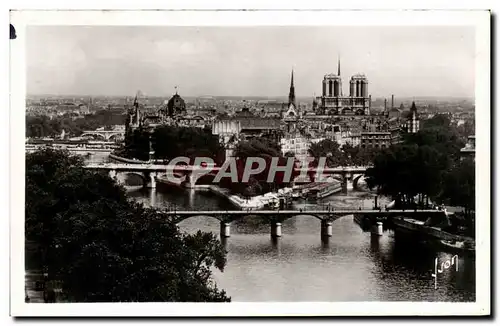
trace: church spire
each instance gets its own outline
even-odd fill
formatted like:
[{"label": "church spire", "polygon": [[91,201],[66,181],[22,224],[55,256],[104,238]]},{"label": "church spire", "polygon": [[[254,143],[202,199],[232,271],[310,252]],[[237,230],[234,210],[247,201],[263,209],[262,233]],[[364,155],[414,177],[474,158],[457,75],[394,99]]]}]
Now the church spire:
[{"label": "church spire", "polygon": [[294,107],[296,107],[295,102],[296,101],[295,96],[294,79],[294,72],[292,68],[291,79],[291,81],[289,95],[289,105],[292,104],[293,104]]},{"label": "church spire", "polygon": [[135,96],[134,103],[135,104],[133,104],[136,109],[138,106],[138,102],[137,93]]},{"label": "church spire", "polygon": [[340,56],[338,56],[338,74],[336,75],[341,76],[340,63]]},{"label": "church spire", "polygon": [[413,100],[410,110],[412,112],[416,112],[417,110],[416,106],[414,101]]}]

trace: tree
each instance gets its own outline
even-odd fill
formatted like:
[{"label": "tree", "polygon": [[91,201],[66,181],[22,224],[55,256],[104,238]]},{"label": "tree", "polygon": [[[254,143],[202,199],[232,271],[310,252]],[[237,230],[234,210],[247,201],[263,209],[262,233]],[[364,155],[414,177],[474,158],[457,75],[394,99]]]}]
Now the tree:
[{"label": "tree", "polygon": [[444,189],[442,197],[451,205],[464,207],[466,216],[469,216],[475,209],[475,164],[472,158],[460,160],[451,170],[448,171],[444,177]]},{"label": "tree", "polygon": [[428,146],[418,146],[412,143],[394,146],[378,155],[375,159],[373,168],[367,169],[366,178],[367,183],[370,188],[377,187],[379,194],[388,195],[395,199],[400,205],[409,206],[413,205],[415,196],[419,195],[426,196],[430,198],[438,198],[440,194],[443,177],[446,166],[441,159],[441,155],[435,148]]},{"label": "tree", "polygon": [[152,138],[149,131],[141,127],[134,130],[127,129],[125,133],[125,137],[123,146],[115,152],[120,156],[123,156],[132,159],[137,159],[141,160],[146,161],[150,159],[149,155],[151,148],[150,142]]},{"label": "tree", "polygon": [[368,187],[376,187],[381,194],[389,195],[398,201],[398,204],[409,205],[413,203],[414,196],[418,195],[422,198],[429,198],[440,202],[447,201],[451,194],[444,189],[449,177],[449,171],[460,162],[460,150],[463,146],[463,142],[458,135],[456,127],[450,123],[449,117],[437,114],[434,118],[424,121],[422,130],[414,134],[406,134],[403,138],[403,143],[394,145],[377,155],[374,161],[374,167],[368,170],[366,176]]},{"label": "tree", "polygon": [[319,164],[319,160],[322,156],[326,158],[326,165],[329,167],[333,167],[340,166],[343,160],[344,155],[340,150],[340,145],[335,141],[328,139],[326,139],[319,142],[311,144],[308,151],[311,156],[315,158],[313,165],[316,166]]},{"label": "tree", "polygon": [[151,136],[153,150],[157,159],[171,159],[180,156],[187,156],[194,160],[195,157],[208,157],[213,159],[216,163],[223,163],[224,148],[219,142],[217,136],[212,135],[210,130],[208,130],[192,127],[162,126],[155,129]]},{"label": "tree", "polygon": [[465,123],[457,127],[458,132],[462,139],[466,140],[468,136],[475,135],[475,125],[474,121],[467,120]]},{"label": "tree", "polygon": [[226,261],[224,248],[213,234],[200,232],[190,235],[180,233],[174,222],[169,220],[159,211],[128,200],[123,188],[119,186],[105,173],[95,173],[84,169],[82,160],[65,152],[47,149],[26,155],[26,239],[36,244],[41,250],[37,257],[39,266],[44,266],[49,272],[49,278],[60,281],[65,295],[69,301],[89,302],[152,301],[230,301],[224,291],[217,288],[211,280],[211,266],[223,270]]},{"label": "tree", "polygon": [[[295,171],[291,173],[290,181],[284,179],[285,173],[281,171],[276,172],[274,179],[269,183],[267,180],[273,158],[278,158],[277,165],[279,167],[287,166],[288,158],[282,155],[280,145],[271,139],[263,136],[262,138],[239,142],[236,147],[235,154],[238,180],[242,180],[245,168],[248,158],[253,157],[259,157],[264,159],[265,163],[265,168],[261,173],[254,175],[246,182],[233,183],[229,178],[222,178],[220,185],[229,189],[235,193],[241,194],[247,197],[259,195],[289,185],[291,180],[299,173]],[[252,168],[257,168],[257,163],[253,162]]]},{"label": "tree", "polygon": [[28,116],[26,119],[26,136],[35,138],[44,137],[53,137],[59,135],[62,130],[72,135],[79,136],[85,130],[94,130],[101,127],[108,127],[112,125],[122,125],[126,122],[127,116],[120,111],[99,110],[93,114],[89,114],[75,119],[73,113],[66,113],[61,116],[57,116],[52,119],[45,115],[39,116]]}]

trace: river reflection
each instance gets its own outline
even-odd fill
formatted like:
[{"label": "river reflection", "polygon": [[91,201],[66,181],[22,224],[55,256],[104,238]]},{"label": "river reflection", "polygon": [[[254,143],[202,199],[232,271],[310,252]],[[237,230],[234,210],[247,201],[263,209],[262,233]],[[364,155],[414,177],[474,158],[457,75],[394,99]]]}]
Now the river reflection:
[{"label": "river reflection", "polygon": [[[223,241],[228,251],[228,262],[224,272],[214,271],[214,277],[219,288],[224,288],[233,301],[475,301],[475,262],[473,257],[460,257],[458,273],[452,268],[438,275],[438,288],[434,290],[434,280],[431,276],[436,256],[441,262],[453,256],[414,242],[408,242],[404,236],[387,230],[381,237],[362,231],[351,216],[342,217],[333,223],[333,235],[327,245],[320,240],[320,221],[311,216],[301,216],[286,220],[282,226],[283,237],[273,242],[270,237],[270,226],[251,223],[238,223],[231,225],[231,237]],[[208,210],[217,209],[234,209],[227,201],[211,194],[178,189],[132,190],[130,196],[148,205],[152,204],[157,207],[174,207],[179,210],[186,209]],[[359,207],[370,208],[373,204],[373,194],[366,192],[350,192],[346,194],[334,195],[319,203],[300,201],[294,203],[294,208],[313,209],[329,204],[336,208]],[[219,221],[209,217],[194,217],[179,223],[181,230],[185,232],[203,231],[219,233]],[[387,202],[380,199],[381,206]]]}]

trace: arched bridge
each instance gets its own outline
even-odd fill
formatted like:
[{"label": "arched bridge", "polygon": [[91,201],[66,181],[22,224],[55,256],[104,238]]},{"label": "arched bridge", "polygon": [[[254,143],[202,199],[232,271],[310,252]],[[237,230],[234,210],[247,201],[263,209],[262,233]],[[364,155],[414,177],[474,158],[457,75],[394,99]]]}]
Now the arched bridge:
[{"label": "arched bridge", "polygon": [[125,135],[125,131],[123,130],[95,130],[91,131],[85,131],[84,130],[80,137],[89,136],[95,136],[105,140],[113,140],[111,139],[119,140],[123,139]]},{"label": "arched bridge", "polygon": [[163,212],[170,220],[177,224],[188,218],[195,217],[211,217],[220,221],[221,227],[221,237],[226,238],[230,236],[230,223],[237,220],[251,216],[263,216],[268,220],[271,226],[271,237],[281,237],[281,223],[290,218],[301,216],[311,216],[321,220],[321,238],[327,238],[332,236],[332,223],[342,216],[359,214],[377,217],[394,217],[403,215],[410,217],[424,217],[425,219],[431,216],[442,216],[447,213],[443,210],[411,210],[397,209],[391,210],[373,209],[369,210],[363,209],[329,209],[327,210],[245,210],[224,211],[218,210],[196,211],[174,211],[170,210]]},{"label": "arched bridge", "polygon": [[[194,184],[195,181],[192,180],[191,176],[194,171],[202,172],[208,169],[200,166],[167,165],[138,163],[87,163],[85,166],[86,169],[95,170],[108,171],[111,177],[116,179],[119,173],[126,174],[132,174],[140,176],[144,182],[144,186],[151,188],[156,188],[156,179],[161,175],[166,174],[167,171],[173,171],[173,170],[184,173],[189,176],[188,181]],[[218,168],[210,168],[213,169],[220,169]]]},{"label": "arched bridge", "polygon": [[[303,174],[307,172],[314,172],[316,179],[321,179],[322,177],[331,176],[335,179],[341,182],[343,191],[345,192],[349,189],[356,189],[359,181],[366,173],[366,171],[372,166],[340,166],[342,167],[326,168],[300,168],[295,170]],[[307,177],[305,181],[307,182]],[[300,180],[303,182],[305,180]]]},{"label": "arched bridge", "polygon": [[[154,188],[156,184],[154,179],[161,174],[174,170],[187,176],[186,182],[186,186],[191,187],[196,184],[197,178],[193,176],[193,172],[197,172],[198,178],[202,175],[208,173],[217,173],[222,168],[217,166],[204,167],[200,166],[186,165],[155,164],[143,163],[90,163],[86,165],[86,169],[103,170],[109,171],[111,176],[115,177],[117,173],[132,173],[144,175],[144,179],[149,181],[150,187]],[[319,168],[297,168],[294,170],[303,175],[307,172],[311,172],[318,175],[321,174],[322,176],[335,175],[339,176],[343,186],[344,191],[347,191],[349,182],[354,189],[358,181],[365,173],[369,167],[359,166],[361,167],[354,167]],[[306,182],[312,182],[309,178]]]}]

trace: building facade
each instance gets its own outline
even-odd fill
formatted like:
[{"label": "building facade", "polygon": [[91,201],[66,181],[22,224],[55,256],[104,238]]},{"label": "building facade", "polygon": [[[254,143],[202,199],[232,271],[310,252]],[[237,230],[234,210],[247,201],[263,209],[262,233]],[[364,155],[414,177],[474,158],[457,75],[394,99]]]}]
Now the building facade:
[{"label": "building facade", "polygon": [[308,151],[310,144],[309,139],[299,133],[292,133],[285,136],[285,137],[281,138],[280,142],[282,154],[284,155],[288,153],[292,153],[296,159],[303,162],[308,155]]},{"label": "building facade", "polygon": [[342,82],[340,67],[340,59],[338,65],[338,70],[337,74],[326,74],[323,79],[322,84],[322,96],[317,99],[317,104],[313,102],[313,106],[317,106],[316,110],[316,114],[321,115],[369,115],[370,113],[371,98],[368,91],[368,78],[363,74],[357,74],[351,77],[349,84],[349,94],[345,97],[343,93]]},{"label": "building facade", "polygon": [[406,125],[406,129],[408,133],[416,133],[419,131],[420,123],[417,112],[416,106],[414,101],[410,109],[410,115],[408,120],[407,121]]},{"label": "building facade", "polygon": [[361,132],[360,139],[360,147],[364,148],[383,149],[388,147],[393,144],[399,143],[401,140],[400,135],[401,131],[398,127],[390,130],[384,131],[379,131]]},{"label": "building facade", "polygon": [[470,136],[469,135],[468,140],[464,148],[461,149],[461,153],[460,153],[462,158],[468,157],[472,157],[475,161],[475,136]]}]

